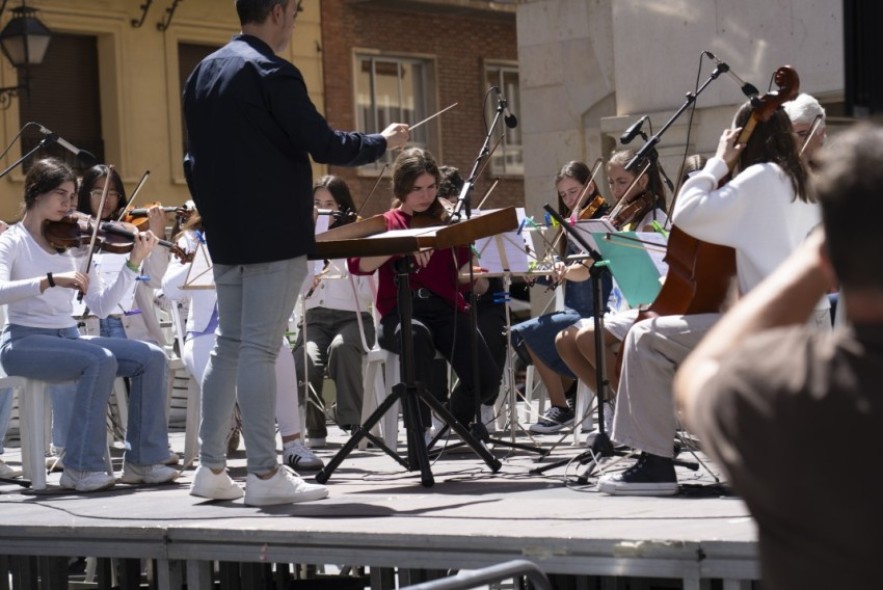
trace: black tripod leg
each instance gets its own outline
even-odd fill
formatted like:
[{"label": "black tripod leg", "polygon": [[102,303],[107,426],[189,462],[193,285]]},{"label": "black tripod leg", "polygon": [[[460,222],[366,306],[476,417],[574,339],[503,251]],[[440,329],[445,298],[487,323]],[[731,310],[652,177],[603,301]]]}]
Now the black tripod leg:
[{"label": "black tripod leg", "polygon": [[[390,410],[394,403],[399,400],[400,390],[394,388],[392,393],[386,398],[368,418],[362,426],[354,431],[352,436],[346,442],[343,447],[315,476],[316,481],[325,484],[335,470],[375,425],[386,412]],[[408,464],[384,445],[381,445],[383,449],[405,467],[408,468]]]},{"label": "black tripod leg", "polygon": [[421,395],[428,395],[420,383],[410,389],[404,384],[399,383],[394,389],[401,388],[400,394],[402,398],[403,412],[403,422],[406,429],[406,435],[408,451],[408,460],[411,470],[419,469],[421,473],[421,482],[424,487],[431,487],[434,483],[434,478],[432,473],[424,434],[425,430],[420,414],[419,400]]},{"label": "black tripod leg", "polygon": [[497,472],[502,466],[501,462],[493,456],[481,442],[472,436],[468,429],[464,426],[448,411],[446,407],[425,391],[422,390],[418,392],[420,399],[427,403],[430,407],[444,423],[452,428],[462,439],[471,448],[483,459],[493,472]]}]

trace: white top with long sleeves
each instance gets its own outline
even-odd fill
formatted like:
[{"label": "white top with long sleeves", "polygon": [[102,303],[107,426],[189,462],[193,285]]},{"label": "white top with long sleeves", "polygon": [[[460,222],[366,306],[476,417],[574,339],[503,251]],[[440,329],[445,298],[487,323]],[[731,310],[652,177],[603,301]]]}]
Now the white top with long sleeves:
[{"label": "white top with long sleeves", "polygon": [[[0,305],[7,304],[7,323],[31,327],[59,329],[77,326],[72,316],[74,291],[68,288],[54,287],[40,293],[40,283],[47,273],[62,273],[80,270],[84,262],[84,257],[76,255],[72,249],[62,253],[49,253],[38,244],[22,224],[18,222],[0,236]],[[98,318],[107,317],[125,294],[133,289],[137,274],[125,265],[112,285],[103,285],[100,274],[92,267],[89,273],[89,288],[83,300]]]},{"label": "white top with long sleeves", "polygon": [[[697,239],[734,248],[736,252],[736,265],[738,284],[741,294],[745,294],[770,274],[804,241],[807,236],[821,221],[821,213],[818,204],[804,202],[796,198],[790,179],[777,164],[769,163],[751,165],[722,187],[718,188],[719,181],[728,173],[728,167],[722,159],[714,157],[709,159],[704,169],[687,180],[682,186],[672,218],[675,225]],[[818,307],[827,307],[827,297]]]},{"label": "white top with long sleeves", "polygon": [[[187,322],[187,330],[198,333],[205,331],[211,319],[217,300],[217,294],[215,289],[183,289],[186,280],[192,265],[188,263],[183,263],[176,257],[172,257],[162,280],[162,286],[163,292],[168,299],[175,301],[190,301]],[[193,230],[188,230],[178,239],[177,244],[181,249],[188,253],[196,252],[199,242],[197,234]],[[208,251],[204,248],[206,257],[208,257]]]},{"label": "white top with long sleeves", "polygon": [[[370,282],[372,276],[352,276],[353,283],[351,283],[345,260],[330,260],[326,274],[327,278],[323,278],[309,297],[305,299],[305,309],[324,308],[342,311],[363,312],[369,312],[374,296]],[[308,292],[313,283],[309,278],[304,284],[304,295]],[[358,309],[356,304],[358,300]],[[357,295],[358,299],[353,295]]]}]

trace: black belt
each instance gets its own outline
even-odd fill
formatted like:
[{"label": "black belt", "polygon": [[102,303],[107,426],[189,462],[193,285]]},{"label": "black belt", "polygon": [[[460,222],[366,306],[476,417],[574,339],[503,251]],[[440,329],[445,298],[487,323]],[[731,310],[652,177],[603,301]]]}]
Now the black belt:
[{"label": "black belt", "polygon": [[429,299],[437,296],[435,293],[428,289],[423,287],[418,288],[412,291],[414,297],[420,299]]}]

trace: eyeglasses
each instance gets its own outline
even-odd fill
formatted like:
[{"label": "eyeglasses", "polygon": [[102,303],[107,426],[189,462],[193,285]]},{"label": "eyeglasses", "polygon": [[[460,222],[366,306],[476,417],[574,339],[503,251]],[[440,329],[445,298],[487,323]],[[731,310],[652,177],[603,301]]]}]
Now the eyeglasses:
[{"label": "eyeglasses", "polygon": [[[103,189],[94,189],[88,192],[92,198],[100,199],[103,193]],[[120,199],[122,195],[118,192],[113,190],[109,190],[107,194],[107,198],[113,198]]]}]

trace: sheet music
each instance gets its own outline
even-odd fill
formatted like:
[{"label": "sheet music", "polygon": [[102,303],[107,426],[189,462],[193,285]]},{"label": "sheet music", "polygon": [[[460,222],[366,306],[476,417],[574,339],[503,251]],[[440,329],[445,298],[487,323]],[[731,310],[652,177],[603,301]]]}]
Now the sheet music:
[{"label": "sheet music", "polygon": [[[527,242],[528,234],[523,231],[513,230],[493,236],[486,237],[476,241],[475,246],[478,253],[479,266],[489,272],[501,273],[505,272],[516,273],[525,273],[529,271],[529,252],[533,252],[534,260],[536,255],[532,248],[533,244]],[[523,228],[524,208],[516,208],[516,212],[519,222],[519,228]],[[483,213],[476,209],[472,214],[478,216]],[[493,209],[485,212],[490,213]]]},{"label": "sheet music", "polygon": [[[600,233],[614,233],[618,230],[604,217],[599,219],[580,220],[572,226],[595,250],[600,250],[593,234]],[[584,248],[574,239],[568,235],[568,239],[580,252]]]}]

